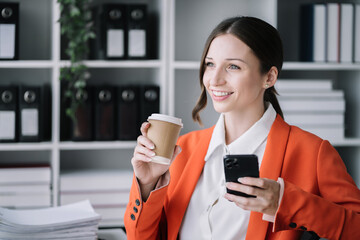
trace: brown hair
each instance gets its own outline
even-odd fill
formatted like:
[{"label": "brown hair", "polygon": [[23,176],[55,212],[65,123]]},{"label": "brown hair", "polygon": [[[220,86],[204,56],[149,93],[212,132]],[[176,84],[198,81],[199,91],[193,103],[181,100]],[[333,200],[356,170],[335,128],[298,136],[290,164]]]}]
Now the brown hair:
[{"label": "brown hair", "polygon": [[[283,60],[283,51],[282,42],[278,32],[274,27],[264,21],[254,17],[241,16],[243,17],[235,17],[223,20],[220,24],[216,26],[209,36],[206,42],[201,59],[199,77],[200,81],[201,93],[195,107],[192,112],[192,116],[193,120],[198,122],[202,126],[202,122],[199,113],[206,107],[207,101],[206,89],[203,83],[203,75],[205,71],[205,59],[211,43],[217,36],[229,33],[235,36],[249,46],[260,61],[260,70],[263,75],[270,70],[272,66],[276,67],[279,75],[282,68]],[[277,92],[273,86],[265,90],[264,97],[264,102],[266,101],[271,103],[278,114],[283,117],[282,111],[276,96]]]}]

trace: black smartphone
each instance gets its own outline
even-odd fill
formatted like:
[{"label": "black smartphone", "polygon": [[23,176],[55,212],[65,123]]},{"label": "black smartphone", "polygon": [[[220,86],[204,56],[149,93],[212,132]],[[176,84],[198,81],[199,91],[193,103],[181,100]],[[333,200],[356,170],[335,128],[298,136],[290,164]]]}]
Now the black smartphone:
[{"label": "black smartphone", "polygon": [[[239,183],[237,178],[244,177],[259,177],[259,173],[258,160],[257,156],[253,154],[249,154],[247,155],[225,155],[223,158],[224,163],[225,179],[226,182],[234,182]],[[228,193],[240,196],[247,197],[254,197],[256,196],[246,194],[244,193],[227,189]]]}]

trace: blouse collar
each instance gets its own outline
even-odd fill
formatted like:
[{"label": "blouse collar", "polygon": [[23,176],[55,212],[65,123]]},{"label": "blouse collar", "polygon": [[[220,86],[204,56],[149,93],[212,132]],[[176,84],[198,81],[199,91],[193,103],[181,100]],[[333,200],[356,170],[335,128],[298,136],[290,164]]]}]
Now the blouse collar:
[{"label": "blouse collar", "polygon": [[221,147],[225,148],[226,154],[253,154],[260,145],[266,140],[272,125],[276,117],[276,112],[272,105],[269,102],[268,107],[262,117],[255,123],[244,133],[238,138],[234,141],[228,145],[225,144],[225,133],[224,118],[223,114],[221,114],[216,124],[212,135],[207,153],[205,157],[206,162],[211,156],[217,148]]}]

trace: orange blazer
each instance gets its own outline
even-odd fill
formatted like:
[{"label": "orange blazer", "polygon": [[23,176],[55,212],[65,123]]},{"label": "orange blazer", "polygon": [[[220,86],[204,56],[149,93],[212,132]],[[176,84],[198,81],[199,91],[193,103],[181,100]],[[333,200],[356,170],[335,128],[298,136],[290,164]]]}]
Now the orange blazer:
[{"label": "orange blazer", "polygon": [[[294,239],[299,239],[304,231],[313,231],[321,237],[329,239],[360,239],[360,191],[348,173],[341,158],[329,142],[294,126],[290,126],[278,115],[269,133],[266,147],[260,170],[260,177],[276,180],[279,176],[283,178],[285,183],[284,194],[275,219],[274,223],[263,221],[261,213],[251,212],[246,239],[250,240],[271,239],[285,240]],[[170,168],[171,179],[169,185],[152,192],[146,202],[142,201],[137,182],[134,178],[126,211],[124,217],[128,240],[163,239],[177,239],[182,220],[195,187],[205,164],[204,160],[213,131],[213,127],[208,129],[192,132],[180,137],[178,143],[181,147],[182,151],[173,162]]]}]

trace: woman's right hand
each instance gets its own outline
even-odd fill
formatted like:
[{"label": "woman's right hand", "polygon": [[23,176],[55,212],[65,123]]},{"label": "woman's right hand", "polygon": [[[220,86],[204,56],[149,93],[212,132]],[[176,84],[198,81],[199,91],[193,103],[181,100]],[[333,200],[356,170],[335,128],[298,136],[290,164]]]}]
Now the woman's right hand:
[{"label": "woman's right hand", "polygon": [[[151,157],[155,156],[155,152],[152,150],[155,148],[154,144],[147,136],[147,131],[150,126],[150,122],[144,122],[141,126],[140,130],[142,135],[137,138],[137,145],[135,148],[133,157],[131,161],[134,171],[140,185],[141,193],[144,200],[146,200],[150,193],[154,188],[157,182],[162,175],[169,169],[170,165],[160,164],[152,162]],[[179,152],[181,151],[179,146],[175,146],[174,152],[172,160],[176,157]]]}]

